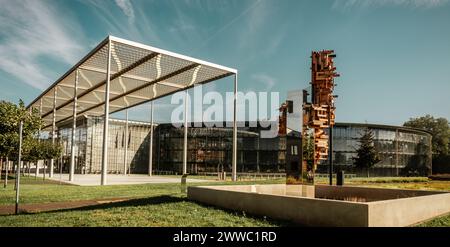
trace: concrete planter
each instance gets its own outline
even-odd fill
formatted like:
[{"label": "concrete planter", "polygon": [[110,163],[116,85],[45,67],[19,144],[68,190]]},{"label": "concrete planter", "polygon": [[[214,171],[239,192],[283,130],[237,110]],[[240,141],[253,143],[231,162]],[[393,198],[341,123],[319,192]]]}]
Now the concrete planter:
[{"label": "concrete planter", "polygon": [[[450,193],[446,192],[411,190],[387,189],[346,186],[341,187],[335,186],[316,185],[312,188],[304,188],[310,186],[278,184],[274,185],[245,185],[188,187],[188,198],[192,200],[229,209],[237,210],[258,215],[262,215],[272,218],[292,221],[306,226],[357,226],[361,227],[376,226],[408,226],[450,212]],[[301,197],[305,195],[305,191],[309,191],[307,195],[312,197]]]}]

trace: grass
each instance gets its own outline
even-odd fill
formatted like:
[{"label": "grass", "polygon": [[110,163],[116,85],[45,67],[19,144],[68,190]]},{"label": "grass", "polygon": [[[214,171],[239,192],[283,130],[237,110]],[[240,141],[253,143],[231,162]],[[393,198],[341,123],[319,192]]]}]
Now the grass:
[{"label": "grass", "polygon": [[[36,180],[32,177],[21,177],[21,203],[26,204],[114,198],[130,198],[130,200],[85,207],[77,209],[69,209],[50,212],[34,213],[16,215],[0,216],[0,226],[233,226],[287,226],[291,223],[256,216],[248,215],[244,212],[230,211],[196,203],[187,200],[185,194],[181,193],[180,184],[153,184],[131,185],[93,186],[87,187],[68,185],[41,179]],[[423,189],[430,190],[450,190],[450,181],[430,181],[425,178],[356,178],[346,180],[346,184],[391,188]],[[0,206],[13,205],[15,196],[14,180],[10,180],[7,189],[0,188]],[[450,214],[420,224],[419,226],[450,226]],[[240,184],[284,183],[284,178],[275,180],[265,180],[238,182]],[[201,185],[214,184],[229,184],[229,182],[200,183]],[[328,179],[317,179],[318,184],[326,184]]]},{"label": "grass", "polygon": [[375,183],[377,184],[382,183],[411,183],[426,182],[431,181],[426,177],[384,177],[368,178],[356,177],[358,178],[353,178],[349,180],[350,184],[354,184]]},{"label": "grass", "polygon": [[450,227],[450,214],[446,214],[448,215],[441,216],[428,221],[417,225],[419,227]]},{"label": "grass", "polygon": [[124,202],[113,203],[94,206],[90,206],[74,210],[65,210],[43,213],[4,216],[0,216],[0,225],[5,226],[262,226],[281,226],[288,224],[284,222],[279,222],[258,217],[249,216],[242,212],[236,212],[223,210],[212,207],[202,205],[188,201],[184,196],[176,195],[163,195],[131,200]]},{"label": "grass", "polygon": [[[153,196],[181,194],[181,187],[179,183],[157,184],[122,185],[98,186],[89,186],[61,185],[57,182],[49,180],[36,179],[33,177],[21,177],[20,196],[20,202],[24,204],[58,202],[95,199],[118,198],[136,198]],[[0,205],[9,205],[13,203],[15,199],[14,180],[10,178],[7,189],[0,188]],[[280,179],[276,180],[270,180],[252,181],[238,182],[238,184],[271,183],[281,183],[285,180]],[[209,185],[230,184],[231,182],[213,182],[209,183],[188,183],[188,185]]]},{"label": "grass", "polygon": [[[0,216],[0,226],[280,226],[289,225],[289,223],[248,215],[243,212],[229,211],[188,201],[179,184],[154,184],[132,185],[94,186],[85,187],[69,185],[60,185],[50,181],[24,177],[21,180],[21,204],[57,202],[113,198],[136,198],[125,201],[85,207],[78,209],[62,210],[50,212],[25,214],[19,215]],[[14,185],[14,180],[10,180],[10,185],[0,193],[0,205],[11,205],[14,201],[15,196]],[[280,183],[285,180],[273,181],[267,180],[256,183]],[[256,182],[239,182],[239,184],[253,184]],[[214,182],[213,184],[228,184]],[[204,185],[209,183],[200,183]]]}]

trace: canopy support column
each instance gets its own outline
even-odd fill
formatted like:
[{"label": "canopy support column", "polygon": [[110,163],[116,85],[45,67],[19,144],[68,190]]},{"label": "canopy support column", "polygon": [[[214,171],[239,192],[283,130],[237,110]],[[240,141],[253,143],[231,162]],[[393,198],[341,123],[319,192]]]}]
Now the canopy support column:
[{"label": "canopy support column", "polygon": [[128,113],[128,109],[125,110],[126,120],[125,125],[124,146],[125,150],[124,151],[124,175],[126,175],[128,170],[128,164],[127,166],[128,158],[128,138],[129,140],[128,134],[129,130],[128,129],[128,124],[129,120]]},{"label": "canopy support column", "polygon": [[106,77],[107,75],[106,84],[104,114],[104,126],[103,135],[102,158],[102,162],[101,181],[101,185],[106,185],[107,168],[108,162],[108,140],[109,118],[109,108],[110,90],[111,58],[111,41],[109,38],[108,43],[108,47],[107,66],[107,70]]},{"label": "canopy support column", "polygon": [[[58,87],[55,87],[54,92],[53,110],[52,130],[52,144],[56,143],[55,142],[56,134],[56,105],[57,91]],[[53,157],[50,161],[50,167],[49,176],[50,178],[53,177],[54,161]],[[44,169],[44,174],[45,172],[45,167]]]},{"label": "canopy support column", "polygon": [[[36,169],[35,172],[35,176],[36,178],[39,174],[39,160],[35,162]],[[42,116],[42,105],[43,107],[42,97],[40,100],[39,111],[39,115]],[[39,127],[38,136],[38,142],[40,142],[41,138],[41,127]]]},{"label": "canopy support column", "polygon": [[237,125],[236,121],[237,115],[237,74],[235,74],[234,81],[234,101],[233,124],[233,130],[232,149],[232,181],[237,181]]},{"label": "canopy support column", "polygon": [[72,127],[71,146],[71,156],[69,174],[69,181],[74,181],[75,160],[75,137],[76,129],[77,109],[77,95],[78,85],[79,75],[79,71],[77,68],[76,73],[74,85],[74,92],[73,113],[73,123]]},{"label": "canopy support column", "polygon": [[150,125],[151,123],[150,130],[150,135],[149,152],[149,166],[148,175],[151,176],[152,176],[153,158],[153,125],[154,121],[153,116],[153,101],[151,101],[150,104],[150,119],[151,117]]},{"label": "canopy support column", "polygon": [[19,212],[19,201],[20,181],[20,175],[22,154],[22,140],[23,124],[23,120],[20,121],[19,132],[19,142],[18,159],[18,163],[16,173],[16,179],[15,183],[16,187],[15,209],[15,214],[18,214]]},{"label": "canopy support column", "polygon": [[184,136],[183,155],[183,162],[182,173],[183,175],[187,173],[187,142],[188,124],[188,103],[189,97],[188,90],[185,91],[184,110]]}]

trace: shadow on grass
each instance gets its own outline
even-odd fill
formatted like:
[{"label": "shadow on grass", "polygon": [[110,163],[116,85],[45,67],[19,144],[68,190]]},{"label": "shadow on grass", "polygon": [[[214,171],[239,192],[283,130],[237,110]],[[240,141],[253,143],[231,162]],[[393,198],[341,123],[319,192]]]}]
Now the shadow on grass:
[{"label": "shadow on grass", "polygon": [[246,212],[222,208],[193,201],[189,200],[185,197],[176,196],[168,195],[162,195],[158,196],[143,198],[131,199],[123,201],[107,203],[100,204],[67,209],[63,209],[41,212],[24,212],[21,214],[26,214],[33,215],[31,214],[52,213],[60,213],[78,211],[101,210],[105,210],[115,208],[122,208],[131,207],[146,206],[163,204],[185,202],[189,202],[200,206],[206,209],[219,210],[227,213],[231,215],[239,216],[260,221],[265,221],[272,224],[279,226],[299,226],[299,225],[288,221],[272,219],[264,216],[257,215],[246,213]]},{"label": "shadow on grass", "polygon": [[199,202],[186,199],[186,201],[202,206],[202,207],[211,209],[220,210],[232,215],[241,216],[251,219],[268,222],[281,227],[291,227],[295,226],[302,227],[302,225],[301,224],[297,224],[293,222],[285,220],[281,220],[277,219],[269,218],[268,217],[254,214],[245,212],[246,211],[241,211],[223,208]]},{"label": "shadow on grass", "polygon": [[[167,195],[144,198],[131,199],[122,201],[106,203],[99,204],[95,205],[85,206],[75,208],[55,210],[50,212],[54,213],[55,212],[82,211],[95,210],[118,208],[132,207],[145,206],[162,204],[182,202],[187,200],[184,198]],[[101,199],[96,201],[102,201]]]}]

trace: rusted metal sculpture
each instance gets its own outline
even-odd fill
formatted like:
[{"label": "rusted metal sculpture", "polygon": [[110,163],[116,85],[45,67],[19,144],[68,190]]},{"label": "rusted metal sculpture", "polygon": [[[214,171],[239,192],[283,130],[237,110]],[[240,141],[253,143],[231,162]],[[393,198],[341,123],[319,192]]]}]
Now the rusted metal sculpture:
[{"label": "rusted metal sculpture", "polygon": [[282,104],[279,109],[280,112],[279,121],[278,136],[286,136],[287,132],[287,121],[288,103],[286,102]]},{"label": "rusted metal sculpture", "polygon": [[299,176],[287,177],[287,184],[301,183],[302,184],[314,184],[314,173],[320,160],[327,160],[329,155],[329,136],[325,133],[325,129],[334,127],[335,119],[335,109],[333,92],[335,85],[334,78],[339,76],[334,65],[333,58],[336,57],[333,50],[324,50],[317,52],[313,51],[311,57],[311,102],[307,100],[308,93],[305,89],[303,95],[303,103],[302,148],[302,162]]}]

